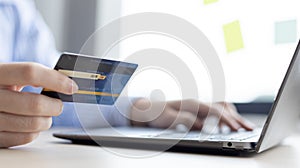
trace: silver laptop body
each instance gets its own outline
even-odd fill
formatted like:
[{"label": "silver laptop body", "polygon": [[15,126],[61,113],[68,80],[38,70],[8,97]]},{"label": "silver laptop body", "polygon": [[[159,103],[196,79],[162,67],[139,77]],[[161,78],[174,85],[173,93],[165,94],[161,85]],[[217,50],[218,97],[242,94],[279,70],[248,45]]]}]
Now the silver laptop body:
[{"label": "silver laptop body", "polygon": [[262,128],[258,128],[252,132],[247,132],[243,131],[229,134],[207,134],[197,131],[192,131],[187,133],[174,130],[165,130],[150,128],[135,128],[129,127],[103,128],[90,130],[56,133],[54,135],[55,137],[72,140],[75,143],[81,143],[96,144],[105,146],[109,146],[141,148],[160,150],[175,149],[183,149],[186,151],[192,150],[190,151],[200,152],[204,150],[232,151],[256,153],[260,153],[277,145],[285,138],[291,134],[295,128],[299,119],[300,109],[300,67],[299,42],[296,50],[288,68],[275,100]]}]

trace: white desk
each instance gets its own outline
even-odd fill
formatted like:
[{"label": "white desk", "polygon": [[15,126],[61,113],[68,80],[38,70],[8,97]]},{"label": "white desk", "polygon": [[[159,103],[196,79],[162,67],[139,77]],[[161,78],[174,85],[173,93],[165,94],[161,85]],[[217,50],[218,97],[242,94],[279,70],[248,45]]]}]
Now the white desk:
[{"label": "white desk", "polygon": [[[296,134],[285,140],[282,145],[268,151],[264,153],[249,157],[218,156],[201,154],[177,153],[172,152],[156,153],[151,151],[111,148],[103,148],[95,146],[90,146],[69,144],[69,142],[52,137],[53,130],[50,130],[41,134],[37,140],[30,144],[10,149],[0,149],[0,167],[3,168],[23,168],[65,168],[69,167],[73,168],[94,167],[110,167],[108,168],[120,167],[157,168],[163,166],[170,168],[184,167],[207,168],[211,167],[220,168],[224,167],[235,168],[261,168],[280,168],[284,167],[289,168],[296,168],[300,167],[300,134]],[[112,153],[111,151],[117,152],[122,154],[137,155],[147,156],[149,157],[136,158],[121,156]]]}]

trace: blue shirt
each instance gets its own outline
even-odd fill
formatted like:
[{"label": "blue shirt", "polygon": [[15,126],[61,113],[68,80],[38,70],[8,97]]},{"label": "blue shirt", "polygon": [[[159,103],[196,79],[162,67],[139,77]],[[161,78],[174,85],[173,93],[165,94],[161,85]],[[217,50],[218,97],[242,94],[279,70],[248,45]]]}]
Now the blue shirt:
[{"label": "blue shirt", "polygon": [[[54,38],[40,15],[37,11],[32,0],[0,0],[0,62],[37,62],[50,67],[53,67],[58,59],[59,55],[55,48]],[[53,126],[69,126],[78,127],[82,125],[85,127],[97,127],[116,126],[129,125],[129,120],[127,118],[132,100],[124,97],[118,99],[114,106],[95,105],[87,104],[82,104],[64,103],[64,109],[62,115],[53,118]]]},{"label": "blue shirt", "polygon": [[35,10],[33,2],[28,0],[0,0],[0,42],[0,48],[1,46],[0,55],[0,62],[25,61],[39,62],[52,67],[58,58],[58,55],[55,48],[54,40],[47,26],[42,20],[41,16]]}]

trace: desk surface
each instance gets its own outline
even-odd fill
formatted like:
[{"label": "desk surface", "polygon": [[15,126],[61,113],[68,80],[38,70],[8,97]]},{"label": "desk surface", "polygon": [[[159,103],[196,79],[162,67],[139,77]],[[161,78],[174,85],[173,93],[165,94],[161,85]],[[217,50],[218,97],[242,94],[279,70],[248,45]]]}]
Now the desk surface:
[{"label": "desk surface", "polygon": [[300,167],[300,134],[296,134],[286,139],[281,145],[266,152],[253,156],[248,157],[220,156],[201,154],[167,152],[159,153],[152,151],[112,148],[106,148],[94,146],[90,146],[70,144],[69,142],[52,137],[53,130],[42,133],[37,140],[30,144],[9,149],[0,149],[0,167],[8,167],[12,168],[16,167],[31,168],[51,168],[70,167],[74,168],[81,167],[107,167],[111,168],[116,167],[147,167],[154,168],[169,165],[168,168],[185,167],[188,165],[190,167],[214,167],[218,168],[222,167],[239,168],[243,166],[243,168],[263,168],[290,167],[288,168]]}]

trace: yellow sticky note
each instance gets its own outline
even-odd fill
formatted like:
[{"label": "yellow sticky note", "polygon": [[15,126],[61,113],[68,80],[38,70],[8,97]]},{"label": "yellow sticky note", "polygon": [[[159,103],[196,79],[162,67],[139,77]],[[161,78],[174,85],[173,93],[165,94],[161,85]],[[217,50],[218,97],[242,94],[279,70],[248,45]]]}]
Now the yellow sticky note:
[{"label": "yellow sticky note", "polygon": [[240,49],[244,47],[244,45],[239,21],[235,21],[230,23],[229,23],[223,26],[224,35],[227,51],[228,52],[232,52]]},{"label": "yellow sticky note", "polygon": [[204,3],[205,5],[213,3],[218,2],[218,0],[204,0]]}]

